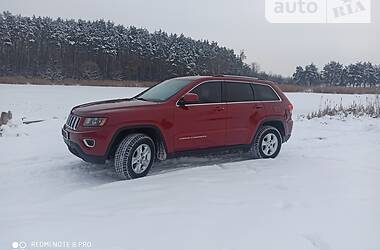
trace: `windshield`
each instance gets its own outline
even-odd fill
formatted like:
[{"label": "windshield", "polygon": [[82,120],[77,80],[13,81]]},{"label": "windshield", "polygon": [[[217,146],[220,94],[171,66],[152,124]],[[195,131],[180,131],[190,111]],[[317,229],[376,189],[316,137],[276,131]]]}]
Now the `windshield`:
[{"label": "windshield", "polygon": [[167,80],[156,85],[135,97],[137,99],[156,102],[161,102],[166,101],[176,94],[179,91],[185,87],[191,82],[194,80],[192,79],[180,79],[176,78],[178,79],[173,79]]}]

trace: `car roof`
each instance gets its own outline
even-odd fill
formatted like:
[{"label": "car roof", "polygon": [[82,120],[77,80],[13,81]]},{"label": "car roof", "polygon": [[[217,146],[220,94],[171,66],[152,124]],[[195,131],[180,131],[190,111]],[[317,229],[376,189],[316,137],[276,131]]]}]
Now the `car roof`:
[{"label": "car roof", "polygon": [[195,75],[197,76],[192,76],[178,77],[178,79],[187,79],[201,82],[202,81],[218,80],[223,81],[239,81],[255,83],[261,83],[271,85],[271,86],[276,85],[274,82],[266,80],[259,79],[254,77],[247,76],[233,75],[223,75],[207,76],[203,76]]}]

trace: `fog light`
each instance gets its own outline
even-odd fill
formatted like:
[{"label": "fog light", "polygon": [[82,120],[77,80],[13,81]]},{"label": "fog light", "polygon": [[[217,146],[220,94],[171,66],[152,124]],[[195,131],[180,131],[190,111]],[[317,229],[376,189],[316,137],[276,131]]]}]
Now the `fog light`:
[{"label": "fog light", "polygon": [[91,148],[95,147],[95,143],[96,144],[94,139],[84,139],[83,142],[85,145],[86,146],[90,148]]}]

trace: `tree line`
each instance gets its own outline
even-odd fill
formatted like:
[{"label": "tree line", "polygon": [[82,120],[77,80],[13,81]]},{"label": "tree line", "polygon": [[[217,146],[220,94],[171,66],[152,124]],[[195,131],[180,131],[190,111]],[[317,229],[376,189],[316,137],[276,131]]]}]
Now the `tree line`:
[{"label": "tree line", "polygon": [[131,26],[127,27],[116,25],[110,21],[98,20],[94,21],[54,19],[47,17],[27,17],[19,15],[13,15],[9,12],[2,12],[0,16],[0,76],[20,76],[40,78],[55,80],[69,79],[90,80],[122,80],[157,81],[177,76],[230,74],[251,76],[280,83],[288,82],[292,79],[261,71],[256,63],[249,65],[244,62],[246,58],[244,51],[237,53],[231,49],[221,46],[216,42],[205,40],[195,40],[183,35],[169,34],[161,30],[151,33],[148,30]]},{"label": "tree line", "polygon": [[252,76],[281,83],[292,83],[309,86],[323,84],[344,86],[369,87],[380,84],[380,67],[369,62],[352,64],[345,66],[337,62],[331,62],[325,65],[320,72],[313,63],[304,67],[298,66],[292,77],[284,77],[278,74],[274,74],[261,71],[259,65],[255,63],[249,65],[243,61],[247,58],[243,51],[237,53],[233,50],[206,40],[195,40],[184,35],[170,34],[160,30],[152,33],[145,29],[128,26],[116,25],[110,21],[98,20],[94,21],[54,19],[47,17],[27,17],[19,15],[13,15],[9,12],[2,12],[0,16],[0,76],[21,76],[54,80],[70,79],[87,80],[122,80],[157,81],[178,76],[231,74]]},{"label": "tree line", "polygon": [[153,80],[160,80],[176,76],[195,75],[238,74],[252,75],[252,69],[243,62],[244,54],[243,52],[238,55],[231,49],[220,46],[215,42],[210,42],[206,40],[194,40],[183,35],[171,34],[161,31],[151,33],[145,29],[137,28],[132,26],[126,27],[102,20],[93,21],[53,19],[48,17],[26,17],[18,15],[13,15],[9,12],[3,12],[0,16],[0,75],[5,76],[11,75],[33,77],[39,77],[56,80],[67,78],[76,79],[104,79],[148,81]]},{"label": "tree line", "polygon": [[295,73],[293,74],[292,81],[297,84],[306,86],[321,85],[355,87],[372,87],[380,85],[380,65],[375,65],[369,62],[359,62],[345,66],[340,63],[335,61],[331,61],[325,65],[321,71],[313,63],[304,67],[300,66],[297,67]]}]

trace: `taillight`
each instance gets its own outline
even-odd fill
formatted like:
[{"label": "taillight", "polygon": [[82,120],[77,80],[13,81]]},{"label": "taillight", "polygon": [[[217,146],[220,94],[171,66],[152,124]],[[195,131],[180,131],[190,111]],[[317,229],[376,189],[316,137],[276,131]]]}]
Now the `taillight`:
[{"label": "taillight", "polygon": [[292,104],[288,104],[288,108],[290,112],[292,112],[294,107],[293,106]]},{"label": "taillight", "polygon": [[292,115],[293,108],[294,108],[292,104],[290,102],[288,105],[288,108],[286,112],[286,119],[291,119]]}]

